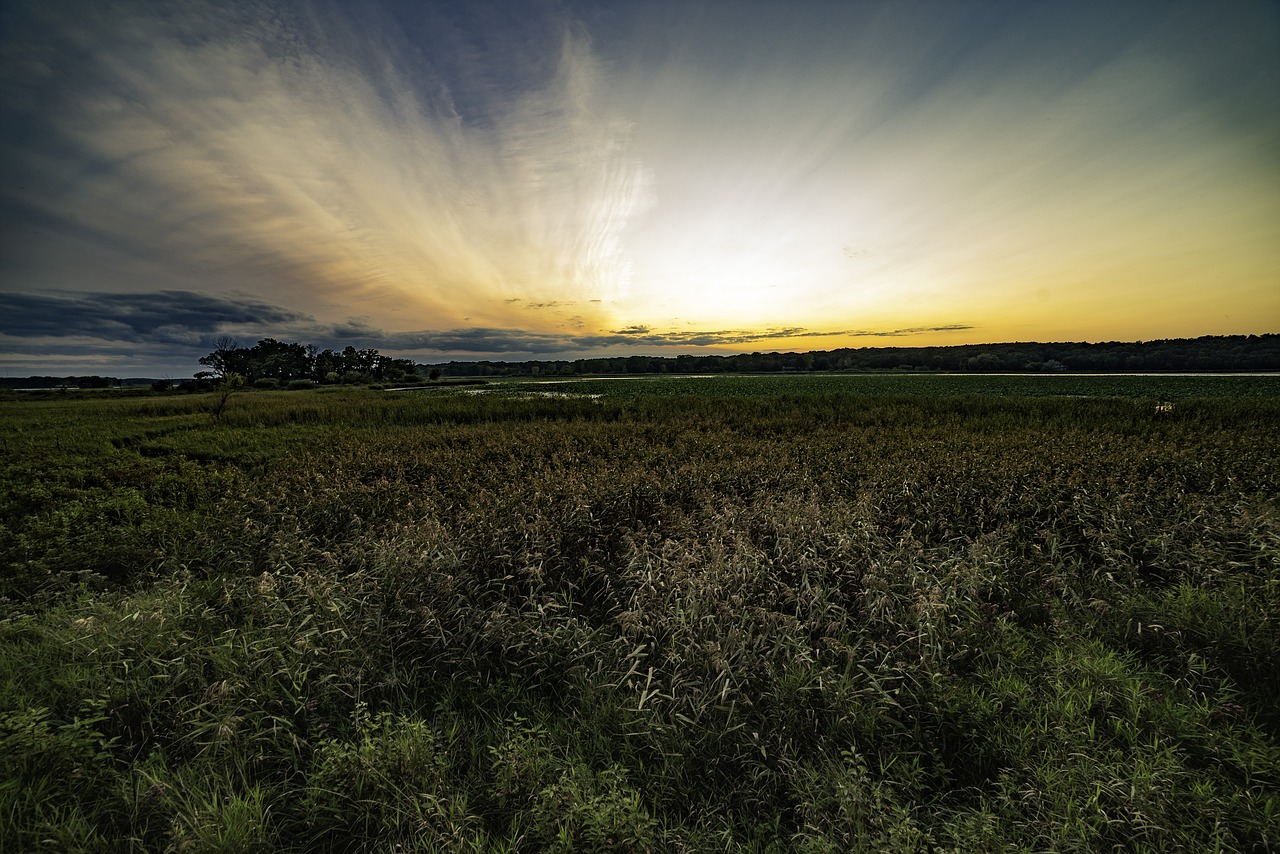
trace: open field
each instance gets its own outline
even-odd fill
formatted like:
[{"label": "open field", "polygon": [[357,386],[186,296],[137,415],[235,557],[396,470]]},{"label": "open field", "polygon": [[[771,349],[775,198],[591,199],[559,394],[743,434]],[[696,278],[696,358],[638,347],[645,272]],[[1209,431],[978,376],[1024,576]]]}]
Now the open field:
[{"label": "open field", "polygon": [[1169,401],[1200,398],[1280,397],[1280,374],[1166,374],[1162,375],[1082,374],[947,374],[897,372],[877,374],[806,373],[749,375],[726,374],[691,376],[636,375],[604,378],[561,378],[522,379],[494,383],[494,391],[502,392],[520,383],[577,393],[599,394],[606,397],[671,396],[765,397],[831,395],[955,397],[966,395],[989,397],[1115,397]]},{"label": "open field", "polygon": [[216,422],[208,395],[0,401],[0,850],[804,850],[1270,851],[1280,845],[1280,378],[1272,377],[822,376],[527,382],[397,393],[349,389],[235,393]]}]

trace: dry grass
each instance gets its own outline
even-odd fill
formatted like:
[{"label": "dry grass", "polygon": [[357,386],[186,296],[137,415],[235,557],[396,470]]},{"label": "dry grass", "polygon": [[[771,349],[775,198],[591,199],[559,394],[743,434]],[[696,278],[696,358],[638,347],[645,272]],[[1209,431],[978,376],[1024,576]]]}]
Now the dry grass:
[{"label": "dry grass", "polygon": [[1280,624],[1280,454],[1276,400],[1181,400],[1168,412],[1151,400],[830,395],[536,399],[398,396],[349,391],[239,394],[215,424],[196,397],[5,404],[4,618],[0,623],[0,806],[4,849],[399,850],[1271,850],[1280,838]]}]

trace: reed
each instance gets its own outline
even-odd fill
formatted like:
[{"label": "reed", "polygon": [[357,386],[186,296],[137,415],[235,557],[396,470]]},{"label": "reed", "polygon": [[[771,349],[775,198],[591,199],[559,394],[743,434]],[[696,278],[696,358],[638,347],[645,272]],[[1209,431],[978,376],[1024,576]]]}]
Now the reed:
[{"label": "reed", "polygon": [[1270,850],[1280,844],[1280,472],[1276,396],[1146,395],[953,394],[781,386],[749,394],[715,379],[584,397],[543,397],[515,384],[499,392],[243,391],[214,420],[202,396],[4,401],[0,550],[0,847],[6,850],[996,850]]}]

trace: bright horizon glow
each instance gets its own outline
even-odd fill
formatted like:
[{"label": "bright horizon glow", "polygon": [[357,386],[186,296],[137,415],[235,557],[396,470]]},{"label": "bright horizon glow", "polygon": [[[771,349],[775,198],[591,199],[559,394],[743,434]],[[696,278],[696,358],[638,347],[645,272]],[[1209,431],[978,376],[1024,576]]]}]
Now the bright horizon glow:
[{"label": "bright horizon glow", "polygon": [[1265,2],[869,2],[845,4],[723,3],[414,4],[375,0],[350,11],[327,4],[191,3],[163,16],[149,3],[45,5],[19,2],[2,46],[9,63],[0,92],[0,249],[0,368],[12,372],[139,372],[147,365],[192,366],[217,335],[367,346],[428,361],[456,358],[530,358],[998,342],[1131,340],[1280,331],[1280,8]]}]

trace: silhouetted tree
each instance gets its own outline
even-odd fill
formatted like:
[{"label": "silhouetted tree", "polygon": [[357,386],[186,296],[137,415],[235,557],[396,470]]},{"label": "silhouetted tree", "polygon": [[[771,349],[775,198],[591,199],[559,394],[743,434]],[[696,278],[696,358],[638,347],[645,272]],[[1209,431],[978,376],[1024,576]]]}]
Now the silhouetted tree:
[{"label": "silhouetted tree", "polygon": [[216,381],[222,381],[229,373],[237,372],[237,368],[243,366],[239,364],[243,359],[243,351],[236,340],[228,336],[223,336],[215,340],[215,349],[207,355],[199,359],[199,363],[211,368]]}]

